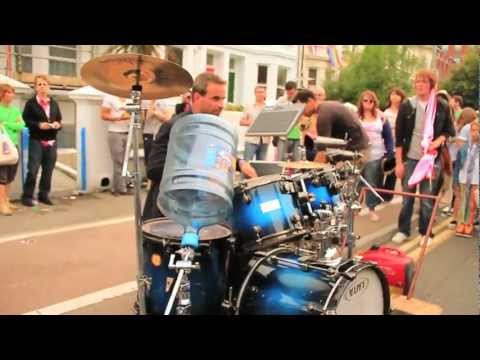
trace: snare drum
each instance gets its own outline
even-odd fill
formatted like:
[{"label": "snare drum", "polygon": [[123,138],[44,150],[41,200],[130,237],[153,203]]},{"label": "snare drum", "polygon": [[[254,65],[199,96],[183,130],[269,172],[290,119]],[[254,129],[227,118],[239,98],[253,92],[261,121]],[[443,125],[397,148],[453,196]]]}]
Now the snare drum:
[{"label": "snare drum", "polygon": [[242,250],[253,251],[266,248],[286,241],[295,240],[305,234],[302,222],[301,213],[297,199],[297,191],[293,182],[289,177],[278,175],[271,175],[245,181],[236,186],[233,204],[233,228],[238,248]]},{"label": "snare drum", "polygon": [[[224,298],[227,279],[226,278],[231,246],[228,240],[231,235],[230,229],[222,225],[214,225],[201,228],[199,232],[200,241],[194,261],[199,263],[200,269],[191,271],[189,275],[191,296],[191,310],[192,315],[221,314],[221,305]],[[166,218],[148,220],[143,224],[142,229],[143,234],[144,266],[145,277],[150,278],[150,284],[146,290],[146,308],[147,314],[154,314],[163,315],[177,277],[177,272],[168,268],[170,256],[180,249],[181,237],[184,231],[183,227]],[[175,315],[175,305],[171,313]]]}]

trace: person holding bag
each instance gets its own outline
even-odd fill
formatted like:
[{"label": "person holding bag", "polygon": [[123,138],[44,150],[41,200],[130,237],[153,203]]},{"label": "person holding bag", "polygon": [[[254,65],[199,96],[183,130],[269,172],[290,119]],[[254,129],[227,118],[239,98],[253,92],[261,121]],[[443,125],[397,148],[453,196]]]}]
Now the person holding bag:
[{"label": "person holding bag", "polygon": [[0,151],[0,214],[8,216],[13,214],[13,211],[17,209],[9,200],[9,185],[14,181],[16,174],[18,165],[19,153],[17,148],[19,139],[19,134],[25,126],[20,110],[16,107],[10,105],[15,95],[15,89],[7,84],[0,84],[0,142],[1,146]]}]

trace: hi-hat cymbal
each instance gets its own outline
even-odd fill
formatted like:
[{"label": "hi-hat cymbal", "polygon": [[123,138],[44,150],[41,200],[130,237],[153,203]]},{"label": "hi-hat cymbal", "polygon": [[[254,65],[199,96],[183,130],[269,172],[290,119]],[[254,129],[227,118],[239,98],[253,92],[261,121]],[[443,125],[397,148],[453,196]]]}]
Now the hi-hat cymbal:
[{"label": "hi-hat cymbal", "polygon": [[330,165],[328,164],[316,162],[306,161],[296,161],[294,162],[286,162],[285,165],[286,168],[297,169],[320,169],[330,167]]},{"label": "hi-hat cymbal", "polygon": [[192,77],[186,70],[174,63],[155,57],[138,54],[120,54],[116,55],[108,55],[95,58],[83,65],[81,72],[82,79],[90,85],[103,92],[125,98],[129,98],[132,90],[132,86],[137,84],[138,77],[138,84],[142,86],[142,99],[159,99],[177,96],[185,93],[192,87],[193,81]]}]

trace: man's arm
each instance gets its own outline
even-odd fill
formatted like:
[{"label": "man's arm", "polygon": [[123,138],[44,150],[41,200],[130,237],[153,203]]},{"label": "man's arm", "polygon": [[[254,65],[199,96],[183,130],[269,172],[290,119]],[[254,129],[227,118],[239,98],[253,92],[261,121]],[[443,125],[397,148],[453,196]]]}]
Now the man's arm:
[{"label": "man's arm", "polygon": [[401,180],[404,176],[403,151],[404,144],[405,144],[404,140],[405,126],[407,114],[409,107],[407,102],[403,102],[400,106],[396,121],[395,130],[395,156],[396,162],[395,175]]},{"label": "man's arm", "polygon": [[239,164],[239,168],[242,174],[247,178],[253,178],[258,177],[258,176],[255,169],[246,161],[242,159],[240,159],[238,160]]},{"label": "man's arm", "polygon": [[147,111],[147,119],[151,119],[152,117],[156,117],[161,123],[165,123],[169,121],[170,119],[168,112],[164,106],[162,106],[157,110],[156,106],[155,101],[152,101],[150,106],[148,110]]}]

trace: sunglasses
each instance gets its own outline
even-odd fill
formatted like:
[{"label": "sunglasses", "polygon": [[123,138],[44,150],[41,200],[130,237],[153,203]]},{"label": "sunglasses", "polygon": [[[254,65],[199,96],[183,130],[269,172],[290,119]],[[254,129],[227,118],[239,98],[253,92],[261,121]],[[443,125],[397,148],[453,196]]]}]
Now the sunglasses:
[{"label": "sunglasses", "polygon": [[363,103],[374,103],[374,100],[369,99],[365,99],[364,98]]}]

